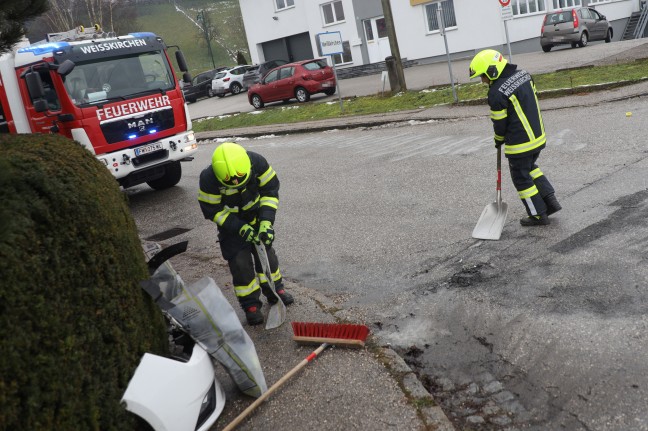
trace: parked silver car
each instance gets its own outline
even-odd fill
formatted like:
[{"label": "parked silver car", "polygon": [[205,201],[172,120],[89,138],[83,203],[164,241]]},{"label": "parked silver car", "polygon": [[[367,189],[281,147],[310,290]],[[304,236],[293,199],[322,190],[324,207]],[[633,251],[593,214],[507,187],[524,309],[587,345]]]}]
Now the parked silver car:
[{"label": "parked silver car", "polygon": [[577,46],[585,47],[589,41],[604,40],[607,44],[612,40],[613,34],[613,30],[605,16],[596,11],[595,9],[587,7],[577,7],[579,8],[556,10],[546,14],[542,26],[540,43],[544,52],[549,52],[553,46],[563,44],[571,44],[572,48]]}]

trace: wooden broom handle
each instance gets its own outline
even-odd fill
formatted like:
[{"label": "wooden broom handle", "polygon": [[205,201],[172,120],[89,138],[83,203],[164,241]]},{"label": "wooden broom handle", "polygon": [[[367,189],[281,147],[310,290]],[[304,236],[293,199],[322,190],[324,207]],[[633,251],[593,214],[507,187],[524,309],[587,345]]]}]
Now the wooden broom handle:
[{"label": "wooden broom handle", "polygon": [[323,343],[307,357],[270,387],[269,389],[258,398],[221,431],[231,431],[239,424],[254,410],[274,392],[296,373],[321,353],[329,344],[327,343]]}]

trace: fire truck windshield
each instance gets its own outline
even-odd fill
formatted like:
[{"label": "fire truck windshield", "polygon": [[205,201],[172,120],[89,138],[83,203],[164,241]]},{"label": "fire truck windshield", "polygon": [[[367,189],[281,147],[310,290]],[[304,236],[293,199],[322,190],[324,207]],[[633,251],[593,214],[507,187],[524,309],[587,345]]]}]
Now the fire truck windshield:
[{"label": "fire truck windshield", "polygon": [[128,56],[96,58],[92,61],[78,62],[73,70],[63,78],[67,92],[75,105],[80,106],[91,104],[117,98],[126,99],[136,96],[170,90],[175,87],[173,76],[165,55],[159,51],[151,51]]}]

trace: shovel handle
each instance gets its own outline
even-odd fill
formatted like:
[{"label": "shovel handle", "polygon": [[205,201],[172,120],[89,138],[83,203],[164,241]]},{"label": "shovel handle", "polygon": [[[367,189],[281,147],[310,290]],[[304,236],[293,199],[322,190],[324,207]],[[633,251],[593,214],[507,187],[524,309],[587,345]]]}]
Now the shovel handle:
[{"label": "shovel handle", "polygon": [[272,272],[266,250],[264,244],[255,244],[256,253],[259,258],[262,267],[272,291],[279,300],[279,298],[275,291],[274,282],[272,278]]},{"label": "shovel handle", "polygon": [[496,194],[496,200],[498,204],[499,205],[500,205],[502,201],[501,194],[502,174],[501,176],[501,145],[497,147],[497,171]]},{"label": "shovel handle", "polygon": [[501,146],[497,146],[497,181],[496,190],[501,190]]}]

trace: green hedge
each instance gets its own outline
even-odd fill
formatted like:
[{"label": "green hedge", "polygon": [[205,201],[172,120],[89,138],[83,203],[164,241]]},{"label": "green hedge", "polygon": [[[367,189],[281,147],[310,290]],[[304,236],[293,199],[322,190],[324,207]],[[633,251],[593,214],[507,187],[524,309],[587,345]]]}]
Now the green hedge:
[{"label": "green hedge", "polygon": [[148,275],[138,235],[124,195],[106,168],[77,143],[57,135],[0,135],[0,349],[0,430],[125,430],[134,428],[134,416],[124,410],[119,401],[144,352],[162,353],[167,351],[166,327],[162,315],[137,284]]}]

